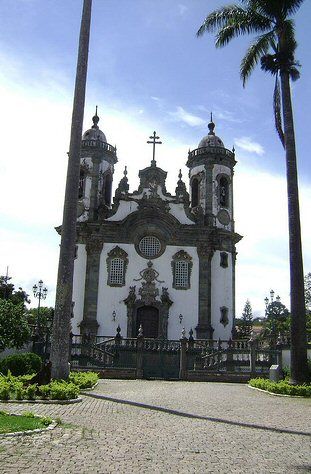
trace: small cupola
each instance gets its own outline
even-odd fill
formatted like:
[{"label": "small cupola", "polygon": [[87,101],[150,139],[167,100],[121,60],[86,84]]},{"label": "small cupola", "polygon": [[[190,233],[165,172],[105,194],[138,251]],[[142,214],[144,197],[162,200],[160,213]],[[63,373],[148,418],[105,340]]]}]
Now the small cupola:
[{"label": "small cupola", "polygon": [[203,137],[198,146],[198,148],[215,147],[219,147],[224,148],[224,145],[221,139],[216,135],[214,131],[215,127],[215,123],[213,122],[213,118],[211,113],[211,120],[209,124],[208,123],[209,133],[204,137]]},{"label": "small cupola", "polygon": [[107,143],[106,137],[104,133],[99,129],[98,124],[99,120],[100,120],[97,113],[97,105],[95,114],[92,119],[93,123],[92,127],[84,133],[82,137],[82,141],[92,140],[97,141],[104,142],[102,143]]}]

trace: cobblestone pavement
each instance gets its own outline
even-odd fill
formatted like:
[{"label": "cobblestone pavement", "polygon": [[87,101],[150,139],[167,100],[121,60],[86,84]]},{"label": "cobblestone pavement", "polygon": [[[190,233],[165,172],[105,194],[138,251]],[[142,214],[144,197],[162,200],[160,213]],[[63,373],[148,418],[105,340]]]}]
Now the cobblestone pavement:
[{"label": "cobblestone pavement", "polygon": [[[63,419],[63,425],[43,434],[3,439],[0,440],[0,473],[9,473],[123,473],[304,473],[311,472],[310,426],[311,414],[311,401],[306,399],[276,397],[236,384],[174,382],[158,381],[126,381],[106,380],[100,382],[94,393],[116,399],[142,403],[145,407],[83,396],[83,403],[71,405],[43,405],[1,404],[0,408],[16,413],[30,410],[39,414],[46,414]],[[168,411],[158,411],[157,406]]]}]

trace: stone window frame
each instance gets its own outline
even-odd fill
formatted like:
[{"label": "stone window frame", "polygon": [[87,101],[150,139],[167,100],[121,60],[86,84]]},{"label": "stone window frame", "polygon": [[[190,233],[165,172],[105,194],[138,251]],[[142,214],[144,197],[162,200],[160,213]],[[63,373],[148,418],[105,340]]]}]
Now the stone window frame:
[{"label": "stone window frame", "polygon": [[229,325],[229,319],[228,315],[229,311],[228,307],[224,306],[220,307],[220,322],[225,328],[228,323]]},{"label": "stone window frame", "polygon": [[[166,246],[161,234],[160,233],[152,231],[153,232],[144,233],[136,236],[135,239],[134,243],[136,251],[141,257],[145,259],[152,260],[158,258],[165,252]],[[140,249],[140,242],[146,237],[153,237],[159,240],[160,244],[160,249],[158,253],[156,255],[152,256],[144,254]]]},{"label": "stone window frame", "polygon": [[[118,246],[115,246],[107,255],[106,261],[107,265],[107,274],[108,272],[107,281],[107,285],[111,287],[118,287],[125,286],[125,280],[126,272],[129,260],[128,259],[128,254],[123,249]],[[120,283],[112,282],[111,281],[111,277],[112,263],[114,259],[122,260],[123,262],[123,268],[122,277],[120,278],[121,282]]]},{"label": "stone window frame", "polygon": [[[217,186],[217,197],[218,203],[220,207],[226,209],[230,209],[231,205],[230,187],[231,185],[231,176],[228,174],[224,173],[220,173],[216,176]],[[221,188],[220,186],[222,178],[223,180],[224,178],[227,182],[227,197],[226,202],[225,204],[221,204],[220,190]]]},{"label": "stone window frame", "polygon": [[[191,176],[190,181],[190,188],[191,194],[190,192],[191,198],[190,206],[191,208],[195,208],[197,207],[201,204],[200,199],[201,184],[205,177],[205,175],[203,171],[201,171]],[[192,202],[194,201],[193,197],[194,191],[193,187],[195,181],[196,183],[197,188],[196,190],[196,194],[197,202]]]},{"label": "stone window frame", "polygon": [[[171,264],[173,277],[173,282],[172,286],[174,289],[181,290],[187,290],[191,288],[191,273],[193,264],[192,259],[192,258],[186,251],[182,250],[180,250],[173,255]],[[187,264],[187,284],[185,285],[177,285],[176,280],[177,265],[175,265],[179,262],[183,262]]]},{"label": "stone window frame", "polygon": [[228,258],[229,256],[227,252],[220,252],[220,266],[223,268],[227,268],[229,264],[228,262]]}]

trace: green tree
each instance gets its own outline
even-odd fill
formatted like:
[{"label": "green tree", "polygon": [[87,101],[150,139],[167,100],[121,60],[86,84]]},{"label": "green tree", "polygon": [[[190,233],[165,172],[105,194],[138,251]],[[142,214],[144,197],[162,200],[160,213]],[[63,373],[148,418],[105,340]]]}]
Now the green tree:
[{"label": "green tree", "polygon": [[242,317],[240,321],[239,328],[239,337],[243,338],[244,339],[248,339],[250,338],[253,327],[253,322],[252,309],[250,301],[247,299],[242,313]]},{"label": "green tree", "polygon": [[57,282],[56,297],[51,349],[52,375],[53,379],[67,379],[69,375],[69,341],[72,300],[73,271],[76,240],[76,230],[77,210],[80,164],[80,153],[85,96],[89,42],[92,0],[84,0],[79,41],[79,48],[76,75],[72,118],[68,165],[67,172],[66,185],[61,233],[61,240]]},{"label": "green tree", "polygon": [[15,304],[13,301],[9,300],[0,299],[0,351],[2,351],[6,348],[19,348],[29,341],[31,333],[23,303]]},{"label": "green tree", "polygon": [[20,286],[16,292],[15,287],[16,286],[12,283],[8,283],[11,279],[11,277],[4,276],[0,276],[0,298],[2,299],[9,300],[13,302],[13,304],[26,303],[30,303],[29,296]]},{"label": "green tree", "polygon": [[[303,383],[308,379],[306,326],[305,311],[303,266],[302,255],[296,152],[294,126],[292,108],[290,81],[298,79],[299,75],[297,68],[298,64],[295,60],[296,45],[294,23],[291,17],[302,6],[303,0],[240,0],[240,4],[225,6],[209,14],[199,29],[196,35],[200,36],[207,32],[216,32],[216,47],[222,47],[228,44],[233,38],[247,34],[259,34],[247,51],[241,63],[240,73],[244,84],[251,74],[255,66],[260,62],[262,70],[269,72],[275,76],[274,105],[276,128],[285,149],[287,174],[289,234],[290,280],[291,306],[291,383]],[[282,118],[284,126],[284,132],[282,128]]]},{"label": "green tree", "polygon": [[278,299],[270,302],[266,309],[266,320],[264,323],[263,336],[271,336],[275,344],[278,336],[279,335],[288,335],[290,330],[290,315],[289,311],[283,303]]},{"label": "green tree", "polygon": [[306,306],[309,311],[311,311],[311,272],[309,272],[305,277],[304,281],[305,285],[305,300]]}]

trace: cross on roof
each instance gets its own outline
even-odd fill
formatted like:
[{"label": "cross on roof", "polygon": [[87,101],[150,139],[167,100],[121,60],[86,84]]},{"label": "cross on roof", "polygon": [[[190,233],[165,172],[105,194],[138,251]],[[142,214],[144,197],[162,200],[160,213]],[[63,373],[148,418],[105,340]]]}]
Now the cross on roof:
[{"label": "cross on roof", "polygon": [[149,144],[153,144],[153,158],[151,164],[152,166],[156,166],[155,155],[155,145],[158,144],[162,144],[162,142],[161,141],[157,141],[160,137],[156,135],[156,132],[154,131],[152,136],[148,137],[152,140],[146,142]]}]

